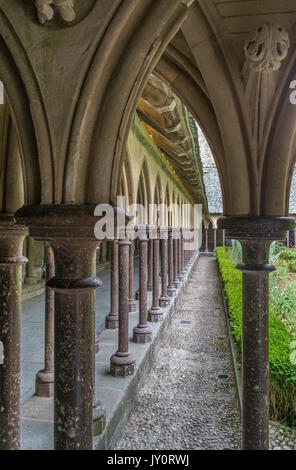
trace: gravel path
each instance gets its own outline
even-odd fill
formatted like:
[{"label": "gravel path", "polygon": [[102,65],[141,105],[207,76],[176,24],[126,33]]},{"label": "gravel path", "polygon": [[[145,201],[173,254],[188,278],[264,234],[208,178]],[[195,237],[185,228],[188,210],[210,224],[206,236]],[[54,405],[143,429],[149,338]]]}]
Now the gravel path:
[{"label": "gravel path", "polygon": [[181,299],[176,310],[171,328],[158,352],[155,362],[137,399],[121,439],[117,444],[116,449],[129,449],[136,450],[149,449],[154,450],[166,449],[170,450],[185,449],[238,449],[240,445],[240,413],[230,349],[219,286],[215,259],[201,258]]},{"label": "gravel path", "polygon": [[[216,260],[212,258],[201,258],[177,307],[172,324],[162,345],[159,349],[153,366],[139,394],[121,438],[114,449],[120,450],[160,450],[213,449],[240,449],[240,412],[227,329],[223,308],[216,264]],[[278,424],[270,424],[270,450],[296,450],[296,434],[291,430]]]}]

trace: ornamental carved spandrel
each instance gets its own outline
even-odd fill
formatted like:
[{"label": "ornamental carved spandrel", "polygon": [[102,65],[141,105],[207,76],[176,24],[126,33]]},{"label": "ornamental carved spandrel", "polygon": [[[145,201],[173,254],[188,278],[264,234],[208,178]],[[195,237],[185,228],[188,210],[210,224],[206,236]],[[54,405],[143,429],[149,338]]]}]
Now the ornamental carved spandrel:
[{"label": "ornamental carved spandrel", "polygon": [[279,69],[283,60],[287,57],[290,44],[289,36],[286,30],[281,26],[267,23],[262,26],[258,27],[246,40],[244,48],[246,60],[249,64],[251,69],[256,72],[264,72],[275,71]]},{"label": "ornamental carved spandrel", "polygon": [[71,22],[75,20],[76,16],[76,13],[74,5],[74,0],[35,0],[35,5],[37,9],[38,18],[40,23],[44,25],[47,21],[51,21],[54,17],[57,12],[63,20],[67,22]]},{"label": "ornamental carved spandrel", "polygon": [[282,26],[269,23],[265,23],[249,35],[244,46],[245,60],[242,72],[243,80],[249,113],[253,137],[256,150],[260,159],[260,150],[265,137],[266,123],[270,115],[270,111],[274,103],[274,98],[277,85],[280,78],[279,70],[284,60],[287,58],[290,46],[290,41],[288,33]]}]

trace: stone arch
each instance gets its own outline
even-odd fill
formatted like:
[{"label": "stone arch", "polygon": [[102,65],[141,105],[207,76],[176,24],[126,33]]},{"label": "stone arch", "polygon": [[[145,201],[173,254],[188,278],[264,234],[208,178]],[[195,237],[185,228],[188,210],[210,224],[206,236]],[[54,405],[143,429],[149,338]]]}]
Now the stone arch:
[{"label": "stone arch", "polygon": [[[7,118],[12,120],[15,137],[18,148],[21,161],[23,186],[24,190],[24,202],[27,204],[40,203],[42,198],[41,193],[41,174],[35,127],[35,122],[33,109],[27,90],[33,89],[27,82],[34,83],[34,78],[27,76],[26,84],[20,71],[25,67],[18,67],[18,64],[14,61],[13,57],[23,58],[23,52],[20,45],[14,36],[10,37],[16,42],[11,41],[11,48],[13,52],[10,51],[4,41],[5,31],[8,26],[7,22],[0,10],[0,15],[2,31],[2,35],[0,39],[0,79],[4,86],[5,93],[5,102],[8,108]],[[28,75],[32,75],[28,71]]]}]

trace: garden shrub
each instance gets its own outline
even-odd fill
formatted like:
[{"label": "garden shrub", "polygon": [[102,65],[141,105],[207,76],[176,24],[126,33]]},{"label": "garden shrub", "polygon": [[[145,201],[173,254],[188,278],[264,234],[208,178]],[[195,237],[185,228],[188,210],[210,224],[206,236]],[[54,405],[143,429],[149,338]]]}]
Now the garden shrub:
[{"label": "garden shrub", "polygon": [[[291,363],[290,357],[292,351],[289,346],[295,338],[286,328],[282,321],[270,310],[269,330],[270,348],[269,358],[270,364],[270,418],[296,427],[296,365]],[[236,269],[236,265],[230,258],[227,249],[220,247],[216,249],[218,263],[222,280],[229,318],[231,332],[235,342],[241,350],[242,336],[242,273]]]}]

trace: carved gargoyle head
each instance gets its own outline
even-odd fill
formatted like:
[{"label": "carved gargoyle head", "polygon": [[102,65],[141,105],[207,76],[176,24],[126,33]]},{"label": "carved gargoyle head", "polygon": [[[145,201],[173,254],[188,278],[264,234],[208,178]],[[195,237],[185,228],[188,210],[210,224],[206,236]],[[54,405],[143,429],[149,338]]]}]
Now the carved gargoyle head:
[{"label": "carved gargoyle head", "polygon": [[74,5],[74,0],[35,0],[35,5],[37,9],[38,18],[40,23],[43,24],[53,19],[56,11],[58,12],[64,21],[71,22],[75,20],[76,16]]}]

